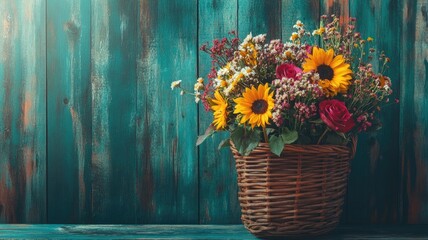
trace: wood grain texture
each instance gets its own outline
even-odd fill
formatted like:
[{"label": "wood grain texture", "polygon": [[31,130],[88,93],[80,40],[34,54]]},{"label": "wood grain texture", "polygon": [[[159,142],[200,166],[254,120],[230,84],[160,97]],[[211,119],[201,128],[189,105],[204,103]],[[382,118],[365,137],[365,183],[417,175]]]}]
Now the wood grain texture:
[{"label": "wood grain texture", "polygon": [[136,22],[139,4],[135,1],[117,0],[108,1],[98,0],[91,0],[91,78],[92,100],[92,151],[91,162],[92,196],[92,222],[97,223],[134,223],[136,218],[136,143],[135,139],[136,89]]},{"label": "wood grain texture", "polygon": [[239,37],[243,39],[251,32],[255,36],[259,34],[266,34],[268,39],[281,39],[281,0],[262,1],[254,0],[238,0],[238,29]]},{"label": "wood grain texture", "polygon": [[[217,150],[218,145],[222,139],[228,138],[228,134],[222,133],[206,140],[199,148],[199,199],[200,203],[199,216],[200,223],[213,223],[217,224],[240,223],[240,209],[237,194],[237,185],[236,172],[234,160],[229,149],[225,149]],[[201,45],[216,38],[228,37],[228,31],[237,30],[238,24],[238,4],[237,0],[230,1],[226,0],[200,0],[198,13],[199,15],[199,44]],[[203,52],[199,52],[199,67],[198,72],[199,76],[206,77],[210,69],[211,64],[209,55]],[[199,109],[199,132],[202,134],[212,121],[212,117],[210,113],[204,112],[203,106]]]},{"label": "wood grain texture", "polygon": [[[399,105],[393,104],[384,108],[379,116],[383,125],[380,131],[360,135],[359,140],[357,154],[352,164],[352,172],[349,179],[347,210],[347,223],[397,223],[399,218],[400,181],[399,164]],[[400,14],[399,0],[374,1],[351,1],[350,10],[350,15],[357,18],[357,28],[364,38],[371,37],[375,40],[371,43],[367,41],[367,46],[376,48],[379,55],[382,50],[391,58],[390,68],[384,73],[391,78],[395,97],[399,97],[400,77],[400,53],[397,47],[400,43],[400,19],[396,17]],[[375,71],[379,71],[382,64],[375,58],[372,62]],[[395,102],[393,95],[390,102]]]},{"label": "wood grain texture", "polygon": [[296,31],[293,27],[297,20],[301,20],[305,25],[305,29],[309,31],[319,28],[320,6],[320,1],[318,0],[303,1],[299,0],[282,0],[282,9],[281,13],[282,25],[282,37],[283,41],[288,41],[292,33]]},{"label": "wood grain texture", "polygon": [[[24,239],[44,239],[48,236],[51,239],[218,239],[254,240],[258,239],[247,231],[243,225],[0,225],[0,231],[3,238]],[[428,236],[428,229],[423,225],[398,226],[394,225],[369,226],[363,225],[351,225],[349,226],[341,226],[330,234],[315,237],[316,239],[323,240],[353,240],[357,239],[400,240],[426,239]]]},{"label": "wood grain texture", "polygon": [[46,221],[46,181],[45,177],[46,171],[46,129],[45,125],[46,115],[45,99],[46,95],[45,83],[46,75],[46,48],[45,27],[45,1],[41,0],[25,1],[14,1],[0,0],[0,23],[1,27],[0,48],[0,158],[0,222],[14,223],[19,222],[37,223]]},{"label": "wood grain texture", "polygon": [[403,222],[408,223],[428,223],[428,129],[427,125],[428,119],[428,0],[421,0],[413,1],[407,0],[403,1],[402,24],[402,35],[401,50],[402,54],[401,71],[401,94],[400,131],[401,139],[400,143],[401,149],[401,167],[403,178]]},{"label": "wood grain texture", "polygon": [[67,0],[63,1],[47,1],[47,51],[47,86],[48,96],[47,100],[48,112],[48,161],[47,166],[50,170],[47,175],[48,187],[48,222],[75,223],[85,223],[91,221],[91,105],[90,59],[90,1],[76,0]]},{"label": "wood grain texture", "polygon": [[[343,25],[347,24],[348,21],[350,16],[349,13],[350,1],[348,0],[320,0],[320,15],[326,15],[329,17],[334,14],[334,15],[338,16],[340,20],[340,24]],[[358,0],[353,0],[356,1]]]},{"label": "wood grain texture", "polygon": [[226,240],[231,239],[241,240],[244,239],[249,240],[258,239],[253,236],[241,225],[52,225],[0,225],[1,236],[5,238],[20,239],[46,239],[47,235],[51,239],[218,239]]},{"label": "wood grain texture", "polygon": [[144,223],[198,223],[198,158],[195,144],[197,136],[197,107],[191,97],[181,97],[178,92],[171,92],[171,82],[183,78],[183,88],[191,90],[196,79],[197,63],[197,1],[172,1],[164,0],[160,1],[140,0],[139,11],[138,40],[139,45],[137,87],[137,176],[137,221]]}]

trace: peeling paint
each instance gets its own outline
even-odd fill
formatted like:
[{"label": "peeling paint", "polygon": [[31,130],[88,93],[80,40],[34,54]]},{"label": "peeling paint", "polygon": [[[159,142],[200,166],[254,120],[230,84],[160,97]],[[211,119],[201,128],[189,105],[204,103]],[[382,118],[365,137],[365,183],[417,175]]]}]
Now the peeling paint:
[{"label": "peeling paint", "polygon": [[412,224],[420,223],[421,217],[425,217],[421,214],[426,214],[428,209],[426,209],[426,201],[428,201],[428,194],[426,189],[427,169],[428,169],[425,163],[420,159],[415,159],[415,166],[413,166],[417,171],[414,172],[417,174],[413,175],[411,173],[412,166],[410,165],[412,161],[408,161],[408,175],[411,179],[410,178],[407,182],[408,210],[408,223]]},{"label": "peeling paint", "polygon": [[92,126],[92,173],[93,175],[92,190],[93,197],[92,206],[95,215],[100,214],[99,210],[105,210],[102,206],[105,197],[110,195],[110,188],[106,185],[109,181],[111,160],[110,155],[110,149],[109,114],[109,108],[111,100],[111,92],[110,87],[107,82],[107,78],[110,54],[109,49],[109,4],[102,0],[93,0],[91,5],[100,6],[92,9],[92,21],[91,25],[92,29],[91,50],[92,71],[91,74],[92,96],[92,109],[93,113]]},{"label": "peeling paint", "polygon": [[4,37],[0,38],[0,56],[1,62],[0,69],[2,85],[0,91],[2,105],[0,111],[1,115],[0,126],[1,130],[5,129],[4,134],[0,134],[0,201],[1,208],[0,215],[0,222],[17,222],[16,201],[16,192],[18,188],[15,184],[14,178],[16,170],[10,165],[15,161],[11,157],[14,151],[12,144],[12,135],[10,130],[12,129],[13,115],[14,109],[12,105],[14,102],[12,99],[12,89],[14,74],[13,68],[15,58],[12,46],[16,36],[14,25],[13,26],[14,21],[10,17],[14,5],[6,5],[2,3],[0,5],[0,15],[7,28]]},{"label": "peeling paint", "polygon": [[[31,182],[35,169],[34,152],[34,150],[30,147],[27,146],[23,148],[23,157],[25,169],[25,173],[26,179],[28,182]],[[29,189],[27,190],[32,190],[30,189]]]},{"label": "peeling paint", "polygon": [[[15,190],[14,188],[10,186],[8,188],[8,184],[3,176],[1,179],[0,177],[0,207],[1,205],[0,214],[0,219],[4,220],[8,223],[13,223],[17,222],[16,212],[14,207],[15,205]],[[10,168],[9,164],[6,169],[10,169]]]},{"label": "peeling paint", "polygon": [[[38,34],[36,27],[36,24],[22,24],[22,29],[20,37],[21,57],[23,60],[23,78],[24,79],[23,84],[24,85],[22,94],[24,97],[22,105],[21,119],[24,131],[29,130],[35,125],[36,114],[34,106],[38,105],[37,100],[42,96],[39,96],[40,93],[36,92],[38,79],[36,75],[37,69],[36,61],[37,57],[35,45]],[[33,13],[34,9],[40,9],[41,5],[41,1],[29,1],[24,8],[26,21],[32,23],[36,21],[41,21],[38,19],[34,19]]]},{"label": "peeling paint", "polygon": [[349,0],[326,0],[325,3],[326,7],[326,11],[325,14],[329,15],[334,14],[339,17],[339,21],[341,25],[343,25],[347,23],[349,19]]},{"label": "peeling paint", "polygon": [[24,146],[22,150],[23,165],[25,169],[25,176],[22,175],[22,173],[16,173],[20,175],[19,178],[24,182],[20,184],[23,184],[25,187],[25,196],[30,196],[22,200],[24,207],[25,211],[24,212],[26,216],[29,216],[32,212],[36,211],[33,209],[36,208],[31,200],[32,200],[32,196],[33,186],[35,184],[37,184],[37,177],[35,172],[37,171],[36,167],[36,163],[34,159],[34,150],[32,146]]},{"label": "peeling paint", "polygon": [[75,111],[73,107],[70,107],[70,113],[72,118],[73,126],[73,131],[75,138],[75,142],[77,153],[77,158],[79,173],[78,177],[79,187],[79,210],[85,209],[86,191],[86,185],[84,180],[85,172],[85,148],[84,146],[85,140],[83,136],[83,131],[82,126],[81,119],[77,112]]},{"label": "peeling paint", "polygon": [[126,32],[128,24],[129,19],[128,16],[122,13],[120,15],[120,24],[121,38],[121,42],[123,42],[124,33]]},{"label": "peeling paint", "polygon": [[77,103],[75,99],[75,91],[77,87],[76,78],[84,77],[79,75],[82,69],[81,54],[80,49],[78,52],[78,56],[76,56],[76,46],[81,39],[81,16],[80,1],[73,1],[70,11],[71,18],[70,22],[73,27],[68,34],[69,38],[70,78],[70,93],[69,91],[70,100],[69,109],[72,121],[72,126],[75,146],[77,154],[78,169],[79,202],[78,200],[79,211],[85,210],[86,197],[85,170],[85,151],[86,153],[85,142],[83,131],[82,119],[79,113],[80,106]]},{"label": "peeling paint", "polygon": [[33,99],[31,95],[27,92],[25,95],[24,100],[22,106],[22,118],[21,120],[23,124],[23,128],[26,129],[32,126],[29,126],[30,122],[32,122],[31,117],[31,112],[30,112],[33,105],[32,101]]}]

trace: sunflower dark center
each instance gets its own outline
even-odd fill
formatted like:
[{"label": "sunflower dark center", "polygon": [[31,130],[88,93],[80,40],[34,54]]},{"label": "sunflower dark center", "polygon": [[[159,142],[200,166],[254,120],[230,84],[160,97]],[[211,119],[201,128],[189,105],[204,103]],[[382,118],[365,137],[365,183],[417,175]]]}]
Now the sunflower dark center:
[{"label": "sunflower dark center", "polygon": [[259,114],[263,114],[267,111],[268,105],[268,104],[265,100],[261,99],[254,101],[251,108],[254,113]]},{"label": "sunflower dark center", "polygon": [[324,80],[325,79],[332,80],[334,75],[334,71],[333,70],[330,66],[324,64],[317,66],[317,71],[320,77],[320,79]]}]

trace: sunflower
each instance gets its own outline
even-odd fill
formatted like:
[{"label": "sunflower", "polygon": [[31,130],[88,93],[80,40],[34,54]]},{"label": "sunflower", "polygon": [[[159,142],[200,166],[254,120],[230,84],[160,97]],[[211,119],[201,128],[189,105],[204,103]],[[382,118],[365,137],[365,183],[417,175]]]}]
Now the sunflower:
[{"label": "sunflower", "polygon": [[214,117],[213,124],[217,130],[219,130],[224,129],[227,125],[227,108],[228,104],[227,102],[218,91],[214,91],[214,98],[210,99],[212,104],[211,108],[213,111],[213,115]]},{"label": "sunflower", "polygon": [[304,72],[314,71],[318,73],[320,77],[318,84],[321,86],[328,97],[332,97],[340,93],[346,93],[350,84],[352,71],[349,64],[345,62],[345,60],[342,55],[338,55],[334,57],[334,52],[332,48],[327,51],[321,48],[315,47],[314,46],[312,54],[308,54],[308,57],[302,66]]},{"label": "sunflower", "polygon": [[248,121],[252,128],[256,126],[261,126],[264,128],[268,123],[270,118],[272,118],[272,114],[271,110],[274,108],[273,92],[269,93],[270,88],[269,88],[267,83],[264,85],[259,85],[257,89],[254,86],[250,88],[246,88],[244,93],[242,97],[236,99],[233,101],[237,104],[235,108],[234,114],[241,114],[243,115],[240,121],[241,124],[247,123]]}]

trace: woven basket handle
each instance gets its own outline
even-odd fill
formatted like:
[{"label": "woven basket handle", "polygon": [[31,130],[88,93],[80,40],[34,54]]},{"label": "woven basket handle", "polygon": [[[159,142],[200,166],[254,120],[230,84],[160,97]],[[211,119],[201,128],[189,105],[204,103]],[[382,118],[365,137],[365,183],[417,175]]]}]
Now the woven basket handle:
[{"label": "woven basket handle", "polygon": [[351,160],[355,157],[357,145],[358,137],[356,136],[352,136],[349,145],[351,151],[350,152],[350,158]]}]

